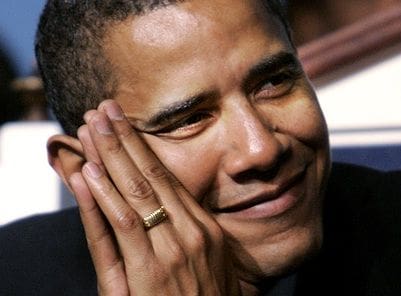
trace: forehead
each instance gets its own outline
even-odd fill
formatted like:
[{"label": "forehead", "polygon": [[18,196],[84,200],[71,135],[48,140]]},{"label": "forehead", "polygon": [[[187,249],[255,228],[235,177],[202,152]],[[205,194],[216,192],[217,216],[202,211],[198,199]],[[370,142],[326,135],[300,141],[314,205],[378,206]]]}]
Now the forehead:
[{"label": "forehead", "polygon": [[[175,98],[187,95],[182,93],[191,89],[201,89],[215,80],[214,75],[226,69],[236,69],[229,74],[237,73],[238,75],[259,58],[267,51],[278,51],[278,47],[283,46],[283,40],[287,38],[284,28],[275,17],[271,15],[261,1],[227,0],[194,0],[160,8],[146,14],[133,17],[121,23],[112,25],[106,35],[104,46],[107,58],[112,61],[119,84],[119,90],[120,97],[135,97],[141,99],[141,104],[156,103],[155,97],[162,98],[167,90],[176,94],[170,93],[170,98]],[[121,99],[122,106],[129,99]],[[228,78],[228,70],[225,77]],[[170,100],[165,97],[164,101]],[[254,52],[253,57],[250,51]]]},{"label": "forehead", "polygon": [[137,17],[131,23],[132,37],[138,45],[140,44],[153,47],[170,47],[173,43],[176,47],[187,41],[192,34],[199,37],[205,34],[235,34],[240,29],[244,29],[253,23],[266,19],[267,11],[260,1],[219,1],[189,1],[179,4],[157,9],[143,16]]},{"label": "forehead", "polygon": [[[106,35],[106,40],[105,45],[106,49],[116,49],[116,47],[121,47],[119,49],[129,49],[132,54],[150,53],[146,50],[157,49],[164,49],[167,51],[177,50],[188,44],[191,41],[196,44],[196,41],[200,42],[206,38],[219,35],[226,38],[231,36],[234,41],[238,34],[247,30],[257,25],[264,24],[267,31],[275,32],[271,28],[273,23],[277,24],[277,20],[270,14],[262,1],[254,0],[197,0],[193,1],[185,1],[180,3],[158,8],[146,14],[132,17],[122,23],[118,23],[111,26]],[[117,40],[121,42],[124,38],[126,42],[122,46]]]}]

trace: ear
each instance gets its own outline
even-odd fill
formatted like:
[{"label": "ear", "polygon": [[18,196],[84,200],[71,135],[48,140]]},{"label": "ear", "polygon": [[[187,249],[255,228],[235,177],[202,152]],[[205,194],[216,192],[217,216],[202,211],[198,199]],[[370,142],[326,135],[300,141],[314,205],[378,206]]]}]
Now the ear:
[{"label": "ear", "polygon": [[84,156],[83,148],[79,140],[75,138],[65,135],[55,135],[50,138],[47,143],[48,159],[50,164],[60,177],[71,192],[73,192],[69,184],[69,179],[72,174],[77,172],[81,172],[82,167],[86,160]]}]

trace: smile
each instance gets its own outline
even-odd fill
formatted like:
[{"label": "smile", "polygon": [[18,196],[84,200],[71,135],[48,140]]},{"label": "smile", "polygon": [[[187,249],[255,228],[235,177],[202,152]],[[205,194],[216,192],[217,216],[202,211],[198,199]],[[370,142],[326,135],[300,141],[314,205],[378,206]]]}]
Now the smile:
[{"label": "smile", "polygon": [[233,217],[244,219],[259,219],[275,217],[284,214],[296,206],[305,194],[305,181],[307,169],[306,168],[299,173],[289,178],[273,190],[263,192],[257,195],[245,198],[241,201],[235,204],[212,210],[217,214],[229,215]]}]

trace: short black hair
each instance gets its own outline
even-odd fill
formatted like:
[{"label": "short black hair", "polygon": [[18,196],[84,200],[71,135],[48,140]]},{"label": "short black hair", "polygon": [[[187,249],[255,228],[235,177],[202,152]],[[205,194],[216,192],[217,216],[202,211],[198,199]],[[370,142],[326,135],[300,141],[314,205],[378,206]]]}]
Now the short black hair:
[{"label": "short black hair", "polygon": [[[36,36],[35,48],[38,66],[44,82],[45,91],[48,102],[66,134],[76,137],[77,130],[83,123],[83,116],[86,111],[97,107],[101,101],[114,97],[117,82],[112,73],[112,67],[103,54],[102,42],[106,31],[110,24],[121,22],[132,16],[144,14],[157,8],[175,4],[186,0],[48,0],[42,13]],[[280,0],[264,0],[268,7],[284,24],[290,37],[290,32],[284,6]]]}]

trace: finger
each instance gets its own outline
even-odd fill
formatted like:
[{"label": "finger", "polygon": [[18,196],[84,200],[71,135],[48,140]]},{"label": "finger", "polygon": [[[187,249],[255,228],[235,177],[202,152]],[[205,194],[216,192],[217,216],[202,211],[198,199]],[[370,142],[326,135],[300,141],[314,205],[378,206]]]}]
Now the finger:
[{"label": "finger", "polygon": [[96,112],[88,122],[89,131],[94,145],[108,172],[121,195],[143,218],[159,208],[161,204],[156,193],[148,181],[138,169],[135,164],[114,132],[110,121],[103,112]]},{"label": "finger", "polygon": [[93,198],[85,181],[80,173],[74,173],[70,179],[70,183],[75,195],[79,208],[81,218],[85,232],[88,246],[97,275],[100,289],[105,292],[110,291],[116,292],[120,289],[127,289],[125,272],[124,269],[124,264],[117,248],[114,236],[110,228],[96,202]]},{"label": "finger", "polygon": [[142,218],[128,204],[121,196],[114,185],[98,166],[94,163],[88,162],[83,167],[83,176],[90,190],[101,210],[112,227],[116,238],[118,242],[119,248],[125,260],[133,266],[144,266],[153,259],[153,250],[142,223]]},{"label": "finger", "polygon": [[77,134],[80,141],[83,147],[86,160],[92,162],[96,163],[101,169],[105,171],[104,165],[94,145],[89,132],[88,126],[86,124],[81,126],[78,130]]}]

